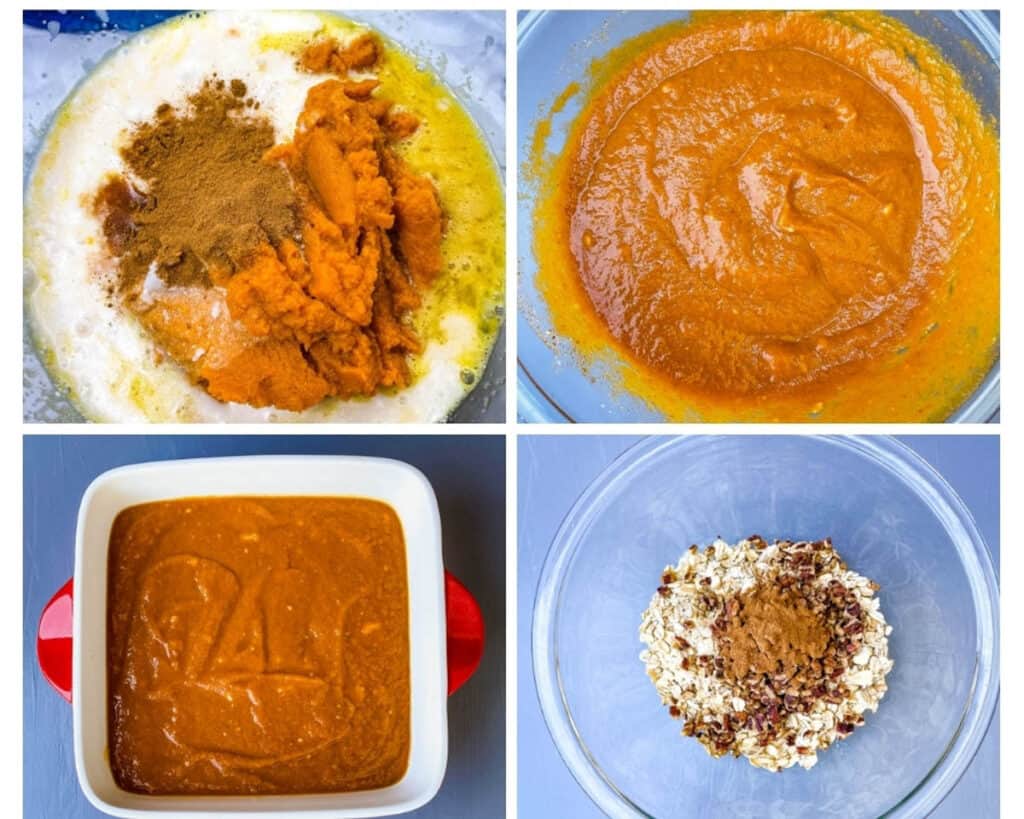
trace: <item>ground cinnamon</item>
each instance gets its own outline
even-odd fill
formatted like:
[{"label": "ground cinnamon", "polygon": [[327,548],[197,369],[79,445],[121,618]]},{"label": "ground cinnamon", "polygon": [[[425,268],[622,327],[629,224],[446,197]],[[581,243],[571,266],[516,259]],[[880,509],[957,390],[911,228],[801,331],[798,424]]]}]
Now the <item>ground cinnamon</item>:
[{"label": "ground cinnamon", "polygon": [[822,657],[828,648],[830,633],[820,615],[814,611],[804,596],[792,586],[783,587],[773,581],[758,584],[727,602],[727,609],[731,614],[719,639],[719,652],[724,661],[724,672],[730,679],[743,680],[751,671],[760,674],[783,674],[790,678],[801,668]]},{"label": "ground cinnamon", "polygon": [[274,145],[274,128],[265,117],[256,116],[244,82],[209,79],[180,111],[166,104],[159,108],[153,121],[138,124],[121,152],[130,174],[109,179],[98,194],[94,204],[103,217],[105,234],[112,251],[119,256],[118,288],[122,294],[135,295],[154,262],[156,273],[169,285],[210,285],[212,275],[229,276],[246,263],[257,246],[268,242],[275,245],[295,234],[297,223],[295,196],[284,168],[262,161],[265,152]]}]

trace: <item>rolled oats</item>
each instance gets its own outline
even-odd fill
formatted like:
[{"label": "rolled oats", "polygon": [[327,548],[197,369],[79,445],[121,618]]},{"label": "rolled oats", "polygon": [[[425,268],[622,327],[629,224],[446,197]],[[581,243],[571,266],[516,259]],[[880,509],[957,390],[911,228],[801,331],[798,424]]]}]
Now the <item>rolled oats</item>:
[{"label": "rolled oats", "polygon": [[[665,568],[658,588],[642,618],[639,637],[647,647],[639,656],[671,716],[683,721],[682,733],[700,741],[712,756],[746,756],[753,765],[777,772],[796,764],[808,769],[818,762],[817,752],[850,735],[864,721],[863,712],[876,710],[886,690],[885,677],[894,665],[888,656],[888,626],[874,594],[879,586],[845,566],[829,541],[775,541],[772,545],[755,535],[732,546],[719,539],[702,551],[692,545],[676,565]],[[793,626],[795,633],[805,633],[805,648],[771,667],[758,659],[744,676],[727,658],[729,646],[723,642],[735,637],[744,602],[770,583],[788,607],[797,598],[804,618],[813,616],[827,634],[827,648],[807,630],[807,621]]]}]

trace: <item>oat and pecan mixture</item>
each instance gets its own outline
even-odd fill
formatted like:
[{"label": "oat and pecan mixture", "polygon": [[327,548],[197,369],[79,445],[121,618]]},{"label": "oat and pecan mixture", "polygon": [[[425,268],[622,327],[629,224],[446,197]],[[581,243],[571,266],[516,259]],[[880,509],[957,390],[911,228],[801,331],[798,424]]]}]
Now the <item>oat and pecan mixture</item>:
[{"label": "oat and pecan mixture", "polygon": [[683,721],[683,734],[699,740],[712,756],[745,755],[753,765],[776,772],[796,764],[810,769],[817,761],[817,752],[850,735],[864,720],[864,711],[875,711],[886,690],[885,676],[894,666],[888,655],[888,627],[875,596],[878,585],[847,568],[829,541],[777,541],[771,544],[755,535],[732,546],[719,539],[702,551],[694,544],[675,567],[667,567],[641,623],[640,638],[647,646],[640,656],[670,715]]}]

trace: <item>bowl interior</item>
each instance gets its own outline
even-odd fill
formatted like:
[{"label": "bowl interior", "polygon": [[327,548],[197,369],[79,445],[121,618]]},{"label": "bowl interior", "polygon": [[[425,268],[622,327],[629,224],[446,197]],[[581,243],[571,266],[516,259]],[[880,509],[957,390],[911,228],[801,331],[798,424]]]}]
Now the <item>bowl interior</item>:
[{"label": "bowl interior", "polygon": [[[550,650],[543,660],[535,648],[535,663],[553,663],[537,669],[539,689],[553,687],[561,708],[545,708],[546,718],[577,779],[613,815],[732,817],[879,816],[897,807],[927,780],[958,738],[981,675],[991,684],[992,613],[970,535],[927,488],[881,465],[878,455],[849,442],[827,438],[730,436],[649,443],[640,457],[634,449],[617,467],[618,474],[569,519],[551,550],[565,557],[549,605],[539,596],[536,629],[549,622]],[[719,535],[730,543],[757,532],[766,538],[817,539],[829,536],[852,569],[880,583],[882,610],[893,628],[889,651],[895,662],[879,712],[866,714],[866,724],[850,738],[823,752],[813,770],[791,769],[776,775],[753,767],[744,759],[712,759],[698,743],[680,736],[681,724],[669,718],[639,659],[638,625],[665,565],[673,564],[692,542],[705,545]]]},{"label": "bowl interior", "polygon": [[[617,386],[621,360],[609,350],[609,358],[583,367],[570,341],[554,334],[549,309],[535,282],[537,267],[533,252],[533,214],[538,190],[530,175],[520,173],[518,211],[519,308],[518,313],[519,413],[526,421],[661,421],[661,413]],[[546,115],[559,93],[573,81],[590,88],[589,64],[626,40],[671,21],[688,18],[686,11],[532,12],[521,21],[518,46],[519,81],[518,86],[518,157],[521,168],[530,167],[533,136],[539,118]],[[958,69],[986,115],[999,124],[999,34],[988,15],[979,11],[887,11],[921,36],[929,38]],[[995,414],[999,405],[998,362],[985,380],[949,420],[986,422]],[[549,151],[561,151],[570,126],[580,111],[580,95],[575,95],[550,121]]]},{"label": "bowl interior", "polygon": [[[345,11],[343,15],[372,27],[419,57],[454,94],[479,127],[504,180],[505,160],[505,59],[493,59],[494,49],[504,49],[504,16],[501,12],[401,11]],[[134,33],[132,28],[107,27],[98,17],[89,29],[79,12],[68,15],[81,26],[67,25],[57,37],[44,30],[29,30],[24,61],[24,183],[28,179],[57,110],[97,63]],[[36,348],[27,309],[23,318],[23,415],[26,421],[76,423],[86,420],[65,391],[52,380],[43,355]],[[457,422],[498,422],[505,421],[505,334],[503,328],[495,339],[488,361],[476,387],[451,411],[450,420]],[[165,12],[140,20],[136,28],[146,28],[169,15]],[[53,12],[49,18],[64,21],[64,14]]]}]

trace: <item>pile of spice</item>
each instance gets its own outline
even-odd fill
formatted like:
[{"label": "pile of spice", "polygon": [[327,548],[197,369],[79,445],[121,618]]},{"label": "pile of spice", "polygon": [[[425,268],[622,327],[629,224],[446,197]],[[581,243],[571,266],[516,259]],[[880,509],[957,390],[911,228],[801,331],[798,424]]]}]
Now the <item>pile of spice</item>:
[{"label": "pile of spice", "polygon": [[180,110],[166,104],[128,134],[122,153],[126,174],[109,178],[93,202],[118,269],[108,291],[147,329],[161,355],[170,356],[215,399],[301,411],[329,397],[371,396],[380,389],[405,387],[412,381],[407,358],[422,349],[409,317],[441,269],[442,211],[433,181],[412,171],[394,148],[418,129],[418,118],[375,95],[381,47],[376,38],[366,33],[343,45],[330,38],[314,42],[298,58],[301,71],[335,75],[310,89],[291,141],[275,145],[273,128],[242,80],[209,77]]},{"label": "pile of spice", "polygon": [[659,586],[642,618],[640,637],[647,647],[639,656],[671,716],[683,720],[682,734],[696,738],[712,756],[746,756],[753,765],[775,772],[798,764],[807,769],[817,763],[817,753],[863,724],[865,711],[875,711],[886,690],[885,677],[894,665],[887,655],[890,628],[880,610],[876,583],[850,570],[835,551],[830,540],[768,543],[757,535],[732,546],[719,539],[702,551],[693,545],[675,567],[666,567]]}]

